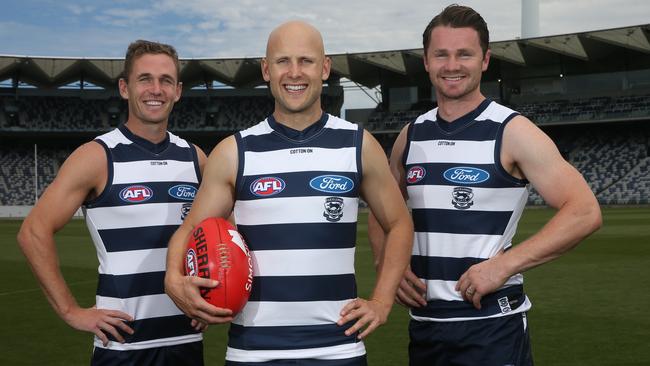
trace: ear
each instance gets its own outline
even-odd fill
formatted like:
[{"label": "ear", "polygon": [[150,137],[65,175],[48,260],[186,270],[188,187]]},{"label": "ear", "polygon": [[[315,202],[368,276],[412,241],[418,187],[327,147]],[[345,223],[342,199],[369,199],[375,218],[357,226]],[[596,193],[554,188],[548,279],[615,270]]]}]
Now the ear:
[{"label": "ear", "polygon": [[178,102],[181,97],[183,86],[182,82],[178,82],[176,88],[176,93],[175,102]]},{"label": "ear", "polygon": [[120,94],[122,98],[128,100],[128,95],[129,97],[128,91],[128,87],[127,82],[124,78],[120,78],[118,82],[118,86]]},{"label": "ear", "polygon": [[269,82],[270,80],[269,68],[268,61],[266,57],[263,57],[261,61],[261,69],[263,77],[266,82]]},{"label": "ear", "polygon": [[329,57],[325,56],[323,64],[322,76],[322,80],[324,81],[328,79],[330,74],[331,68],[331,60]]},{"label": "ear", "polygon": [[423,54],[423,61],[424,67],[428,74],[429,70],[428,64],[428,60],[426,52],[426,50]]},{"label": "ear", "polygon": [[491,50],[488,48],[482,62],[482,70],[484,73],[487,69],[489,65],[489,61],[491,56]]}]

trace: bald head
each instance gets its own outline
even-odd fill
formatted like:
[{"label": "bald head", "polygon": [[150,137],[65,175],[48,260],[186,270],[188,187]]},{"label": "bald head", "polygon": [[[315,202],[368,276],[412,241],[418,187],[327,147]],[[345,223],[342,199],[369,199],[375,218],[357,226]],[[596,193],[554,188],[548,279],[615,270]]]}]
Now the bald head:
[{"label": "bald head", "polygon": [[312,52],[316,52],[320,57],[324,56],[324,46],[322,37],[319,31],[311,25],[302,21],[295,20],[286,22],[277,27],[270,33],[267,44],[266,53],[266,57],[270,57],[278,48],[282,48],[289,45],[293,48],[301,49],[304,51],[310,50]]}]

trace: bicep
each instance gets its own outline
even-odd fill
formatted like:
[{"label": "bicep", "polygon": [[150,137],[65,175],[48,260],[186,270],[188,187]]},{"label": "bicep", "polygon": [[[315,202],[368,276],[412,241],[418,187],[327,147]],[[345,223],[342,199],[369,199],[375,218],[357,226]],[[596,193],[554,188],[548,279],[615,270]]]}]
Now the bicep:
[{"label": "bicep", "polygon": [[237,149],[233,136],[224,140],[212,151],[205,164],[202,181],[188,217],[186,218],[185,222],[193,226],[197,224],[207,217],[219,217],[228,218],[231,214],[234,201],[234,182],[236,177],[237,167]]},{"label": "bicep", "polygon": [[375,217],[384,228],[391,223],[400,219],[403,214],[407,213],[405,208],[403,199],[395,179],[392,174],[382,150],[376,141],[368,132],[364,139],[364,145],[362,154],[364,169],[361,187],[361,191],[364,198],[369,205]]},{"label": "bicep", "polygon": [[562,157],[554,143],[549,137],[530,122],[520,120],[515,124],[511,123],[506,128],[504,138],[504,147],[513,159],[518,168],[542,197],[551,207],[558,208],[571,199],[579,197],[581,193],[590,192],[588,186],[580,173]]}]

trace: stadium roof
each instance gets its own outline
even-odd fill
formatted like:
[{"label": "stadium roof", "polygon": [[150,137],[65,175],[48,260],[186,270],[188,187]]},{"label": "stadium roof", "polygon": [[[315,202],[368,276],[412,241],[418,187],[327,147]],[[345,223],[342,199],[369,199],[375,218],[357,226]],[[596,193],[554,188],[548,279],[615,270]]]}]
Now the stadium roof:
[{"label": "stadium roof", "polygon": [[[559,57],[595,63],[623,50],[650,54],[650,24],[578,33],[494,42],[490,44],[493,59],[501,63],[524,67],[556,62]],[[39,88],[55,88],[79,81],[89,82],[100,87],[113,88],[120,76],[124,63],[123,59],[99,58],[34,57],[28,56],[0,55],[0,81],[9,79],[27,83]],[[332,59],[332,74],[329,81],[335,81],[343,77],[368,87],[374,87],[387,80],[399,80],[407,84],[416,75],[423,72],[422,49],[401,50],[330,55]],[[209,84],[215,81],[234,87],[254,87],[264,83],[260,69],[261,58],[239,58],[235,59],[181,59],[181,78],[186,88]]]}]

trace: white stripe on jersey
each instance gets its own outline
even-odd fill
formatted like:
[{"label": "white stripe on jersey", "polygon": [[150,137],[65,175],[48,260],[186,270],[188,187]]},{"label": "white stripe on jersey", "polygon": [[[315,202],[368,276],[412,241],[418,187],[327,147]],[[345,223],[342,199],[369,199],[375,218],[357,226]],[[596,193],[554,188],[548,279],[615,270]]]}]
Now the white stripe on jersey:
[{"label": "white stripe on jersey", "polygon": [[[113,184],[133,184],[133,182],[158,182],[181,181],[197,183],[196,173],[194,163],[190,161],[164,160],[160,160],[160,162],[166,162],[165,170],[158,165],[152,165],[150,160],[144,160],[142,161],[120,162],[114,162],[114,169]],[[167,192],[156,192],[160,194],[167,194]]]},{"label": "white stripe on jersey", "polygon": [[123,299],[111,297],[96,296],[96,302],[97,308],[102,309],[118,310],[126,313],[130,315],[136,320],[141,320],[149,318],[153,318],[167,316],[174,316],[183,314],[166,294],[159,294],[157,295],[147,295]]},{"label": "white stripe on jersey", "polygon": [[462,161],[466,164],[494,164],[494,159],[495,141],[491,140],[487,141],[476,141],[454,140],[455,144],[454,148],[450,148],[446,146],[439,146],[436,140],[429,140],[425,141],[412,141],[410,145],[406,164],[417,164],[435,161],[437,163],[455,163]]},{"label": "white stripe on jersey", "polygon": [[[290,172],[327,171],[352,172],[357,172],[356,155],[357,152],[355,147],[334,149],[311,147],[309,148],[314,151],[310,154],[310,159],[305,159],[304,154],[290,154],[291,149],[277,150],[265,152],[254,152],[246,151],[244,154],[244,161],[260,161],[265,162],[262,164],[245,164],[243,175],[247,176],[252,175],[260,175],[267,174],[271,175]],[[349,162],[346,166],[342,166],[341,161],[345,161]],[[314,159],[318,159],[318,164],[314,164]]]},{"label": "white stripe on jersey", "polygon": [[143,203],[124,206],[90,208],[86,210],[86,221],[92,221],[93,227],[98,230],[111,229],[116,229],[166,225],[180,225],[182,222],[181,217],[182,207],[185,202],[176,202],[174,203]]},{"label": "white stripe on jersey", "polygon": [[329,115],[328,120],[325,126],[325,128],[336,129],[353,130],[357,130],[361,131],[358,126],[357,124],[349,122],[335,116]]},{"label": "white stripe on jersey", "polygon": [[248,136],[259,136],[272,133],[274,131],[268,123],[268,119],[261,122],[244,130],[240,131],[240,135],[243,139]]},{"label": "white stripe on jersey", "polygon": [[480,121],[488,120],[495,121],[504,121],[513,113],[515,113],[515,111],[509,108],[494,102],[489,104],[481,114],[474,119]]},{"label": "white stripe on jersey", "polygon": [[462,258],[470,257],[477,258],[490,258],[497,254],[503,246],[500,242],[504,238],[500,235],[459,234],[447,233],[425,232],[416,232],[414,235],[414,242],[412,254],[417,255],[433,257],[439,257]]},{"label": "white stripe on jersey", "polygon": [[[345,305],[354,299],[349,300],[331,301],[284,302],[273,302],[267,301],[263,302],[249,301],[244,308],[234,319],[232,323],[244,326],[299,326],[308,325],[331,324],[336,322],[340,317],[340,311]],[[279,317],[278,314],[284,314]]]},{"label": "white stripe on jersey", "polygon": [[[152,272],[166,271],[166,259],[167,247],[163,248],[113,252],[109,252],[105,253],[107,262],[101,263],[98,270],[100,274],[121,275],[125,275]],[[111,263],[107,267],[106,263]]]},{"label": "white stripe on jersey", "polygon": [[230,361],[241,362],[263,362],[281,359],[305,359],[309,358],[325,360],[331,360],[352,358],[362,356],[366,353],[363,342],[358,342],[329,347],[287,350],[243,350],[227,347],[226,359]]},{"label": "white stripe on jersey", "polygon": [[[473,187],[470,185],[464,185],[464,187],[471,188],[474,195],[473,200],[474,204],[465,211],[503,211],[507,212],[517,210],[520,205],[520,200],[515,201],[513,198],[519,196],[527,196],[527,187],[495,188],[487,188]],[[415,185],[407,187],[408,197],[409,195],[408,206],[413,209],[421,209],[425,208],[436,209],[453,209],[452,201],[454,186],[434,185]]]},{"label": "white stripe on jersey", "polygon": [[[324,211],[325,196],[309,196],[307,197],[271,198],[260,200],[246,201],[238,200],[235,204],[235,220],[237,224],[244,225],[283,224],[288,223],[322,223],[326,221],[323,215]],[[357,221],[358,209],[358,197],[342,197],[345,209],[339,223],[353,223]],[[259,214],[260,213],[277,212],[277,215]]]},{"label": "white stripe on jersey", "polygon": [[251,254],[253,258],[254,272],[256,276],[302,276],[354,274],[354,258],[355,248],[343,248],[341,249],[314,249],[268,250],[252,251]]},{"label": "white stripe on jersey", "polygon": [[118,351],[123,351],[140,350],[155,347],[161,347],[178,345],[193,342],[202,341],[202,333],[197,334],[192,334],[175,337],[163,338],[147,341],[128,343],[121,343],[113,341],[109,341],[108,345],[104,346],[97,336],[94,337],[94,346],[100,348]]}]

